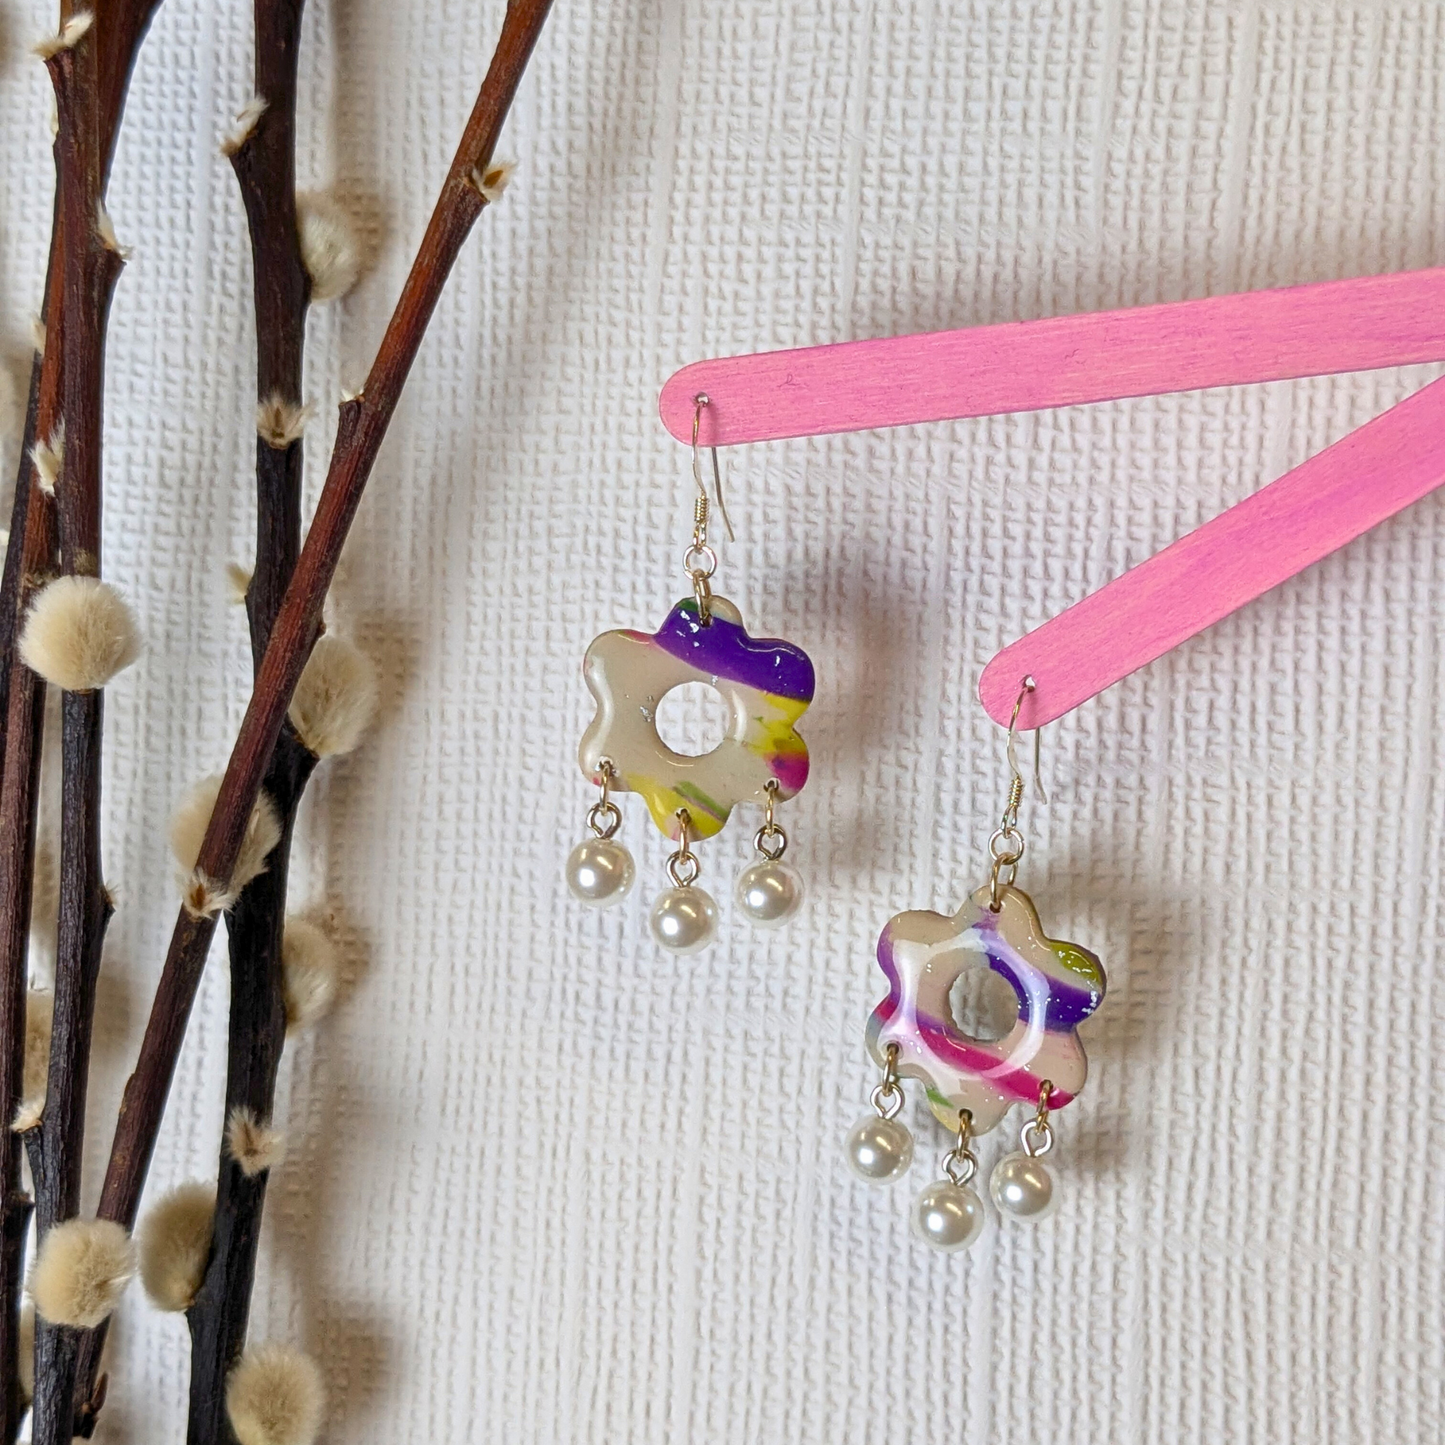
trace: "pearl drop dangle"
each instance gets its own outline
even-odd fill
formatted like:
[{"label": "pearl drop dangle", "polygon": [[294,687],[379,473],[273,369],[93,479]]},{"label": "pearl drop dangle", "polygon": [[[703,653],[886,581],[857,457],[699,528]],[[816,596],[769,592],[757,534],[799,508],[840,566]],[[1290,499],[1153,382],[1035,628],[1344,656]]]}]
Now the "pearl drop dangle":
[{"label": "pearl drop dangle", "polygon": [[622,823],[621,811],[608,795],[614,772],[612,761],[603,757],[597,767],[600,796],[587,813],[587,825],[594,835],[580,843],[569,853],[565,873],[567,884],[574,897],[587,906],[605,908],[619,902],[631,888],[635,877],[635,867],[631,852],[613,838]]},{"label": "pearl drop dangle", "polygon": [[854,1173],[869,1183],[884,1184],[893,1182],[906,1173],[912,1161],[914,1144],[911,1133],[896,1117],[902,1108],[905,1096],[896,1070],[898,1045],[889,1045],[883,1080],[874,1088],[870,1097],[874,1111],[860,1119],[847,1136],[845,1150],[848,1162]]},{"label": "pearl drop dangle", "polygon": [[959,1109],[956,1145],[942,1158],[941,1166],[945,1177],[927,1186],[915,1200],[912,1221],[915,1234],[939,1252],[952,1253],[966,1249],[980,1237],[986,1223],[983,1201],[970,1185],[978,1166],[976,1158],[968,1147],[972,1128],[972,1113],[967,1109]]},{"label": "pearl drop dangle", "polygon": [[1039,1103],[1035,1116],[1026,1122],[1020,1133],[1021,1149],[1000,1157],[991,1172],[989,1185],[991,1197],[1001,1214],[1018,1222],[1037,1223],[1049,1217],[1057,1208],[1059,1197],[1052,1175],[1042,1162],[1042,1156],[1048,1153],[1054,1144],[1053,1129],[1049,1122],[1049,1101],[1053,1085],[1045,1079],[1041,1084]]},{"label": "pearl drop dangle", "polygon": [[690,848],[691,816],[686,808],[680,808],[675,815],[679,825],[679,848],[668,858],[666,869],[673,886],[660,895],[654,905],[650,920],[651,931],[659,945],[671,952],[681,955],[699,952],[712,942],[717,932],[718,910],[715,901],[705,890],[695,886],[701,870],[699,861]]},{"label": "pearl drop dangle", "polygon": [[650,926],[658,944],[676,954],[689,954],[701,951],[712,942],[716,934],[718,914],[716,903],[705,890],[689,885],[669,889],[659,896],[651,913]]},{"label": "pearl drop dangle", "polygon": [[803,900],[803,880],[797,870],[781,860],[789,842],[785,830],[774,821],[774,808],[778,793],[777,779],[769,779],[765,788],[767,797],[765,822],[753,838],[759,859],[744,869],[739,878],[736,893],[737,902],[744,916],[757,927],[774,928],[784,924],[796,913]]}]

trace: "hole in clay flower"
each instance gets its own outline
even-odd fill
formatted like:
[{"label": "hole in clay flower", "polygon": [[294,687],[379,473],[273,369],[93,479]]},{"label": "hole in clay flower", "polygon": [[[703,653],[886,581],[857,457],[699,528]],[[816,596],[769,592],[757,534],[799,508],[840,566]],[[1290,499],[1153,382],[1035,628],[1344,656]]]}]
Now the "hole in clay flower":
[{"label": "hole in clay flower", "polygon": [[691,757],[701,756],[714,750],[726,737],[730,720],[727,705],[718,691],[703,682],[689,682],[671,689],[658,704],[655,720],[658,733],[665,745],[678,754]]},{"label": "hole in clay flower", "polygon": [[1011,985],[1002,976],[990,969],[980,957],[969,962],[950,990],[949,1001],[955,1024],[964,1035],[981,1042],[994,1042],[1006,1036],[1016,1022],[1019,1011],[1017,998]]}]

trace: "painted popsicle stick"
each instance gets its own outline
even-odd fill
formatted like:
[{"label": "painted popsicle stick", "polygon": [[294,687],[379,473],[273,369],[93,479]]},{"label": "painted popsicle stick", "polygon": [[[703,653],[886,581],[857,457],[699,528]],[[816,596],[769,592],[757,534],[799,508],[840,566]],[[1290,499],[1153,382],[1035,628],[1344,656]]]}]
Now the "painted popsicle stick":
[{"label": "painted popsicle stick", "polygon": [[1445,482],[1445,380],[1437,380],[996,654],[981,674],[979,696],[991,718],[1006,727],[1023,677],[1032,674],[1037,688],[1023,700],[1018,726],[1032,729],[1056,719],[1390,517]]},{"label": "painted popsicle stick", "polygon": [[1320,283],[1102,312],[701,361],[675,372],[663,388],[659,407],[665,427],[680,441],[691,441],[695,395],[704,391],[711,401],[701,416],[700,442],[723,445],[1049,408],[1132,397],[1445,360],[1445,267],[1427,270]]}]

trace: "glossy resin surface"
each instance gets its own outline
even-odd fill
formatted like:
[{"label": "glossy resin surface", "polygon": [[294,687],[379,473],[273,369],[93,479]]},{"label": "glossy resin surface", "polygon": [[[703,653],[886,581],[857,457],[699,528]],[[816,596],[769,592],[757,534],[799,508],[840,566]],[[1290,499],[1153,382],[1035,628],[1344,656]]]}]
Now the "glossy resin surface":
[{"label": "glossy resin surface", "polygon": [[[677,810],[688,809],[694,839],[718,833],[739,801],[766,802],[768,781],[776,780],[779,800],[794,796],[807,781],[808,747],[794,728],[814,696],[814,669],[808,656],[794,644],[776,639],[755,639],[747,633],[738,610],[724,598],[712,598],[710,621],[704,622],[692,597],[677,603],[655,635],[626,629],[604,633],[593,641],[584,659],[584,676],[598,709],[582,740],[578,756],[584,774],[597,783],[599,760],[609,758],[614,766],[613,788],[641,794],[657,826],[672,839],[678,836]],[[693,758],[676,753],[663,742],[656,727],[657,706],[669,691],[692,681],[713,686],[726,702],[729,717],[727,735],[713,751]]]},{"label": "glossy resin surface", "polygon": [[[1003,888],[999,913],[990,910],[990,889],[984,885],[953,918],[931,911],[908,911],[890,919],[879,940],[877,957],[891,990],[869,1019],[867,1047],[881,1067],[889,1043],[899,1045],[898,1073],[923,1080],[934,1115],[948,1128],[956,1128],[961,1107],[972,1110],[974,1133],[991,1131],[1014,1103],[1037,1104],[1041,1081],[1052,1082],[1051,1109],[1065,1106],[1083,1087],[1088,1066],[1076,1027],[1099,1007],[1105,993],[1105,975],[1098,957],[1075,944],[1046,938],[1031,899],[1021,889]],[[980,960],[1010,983],[1018,1002],[1018,1018],[1006,1036],[996,1041],[978,1041],[956,1026],[948,995],[964,970]]]}]

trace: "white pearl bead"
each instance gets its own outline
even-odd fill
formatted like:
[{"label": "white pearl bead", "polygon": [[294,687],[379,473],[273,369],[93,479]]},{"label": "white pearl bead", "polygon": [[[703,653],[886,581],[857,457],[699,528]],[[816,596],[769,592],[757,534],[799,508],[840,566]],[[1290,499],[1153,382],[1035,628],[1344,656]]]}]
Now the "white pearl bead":
[{"label": "white pearl bead", "polygon": [[1058,1203],[1058,1195],[1052,1177],[1042,1161],[1019,1150],[1001,1158],[993,1168],[990,1178],[990,1195],[1001,1213],[1021,1222],[1038,1222],[1052,1214]]},{"label": "white pearl bead", "polygon": [[761,927],[777,927],[786,922],[799,909],[803,896],[803,881],[799,872],[790,865],[779,860],[762,860],[752,864],[740,874],[737,889],[737,902],[749,921]]},{"label": "white pearl bead", "polygon": [[914,1207],[913,1226],[915,1233],[933,1247],[943,1252],[957,1252],[976,1242],[986,1223],[983,1202],[974,1190],[943,1179],[931,1184],[920,1193]]},{"label": "white pearl bead", "polygon": [[871,1183],[885,1184],[895,1181],[909,1169],[913,1155],[913,1139],[908,1129],[899,1120],[882,1118],[875,1113],[869,1113],[856,1124],[847,1137],[845,1151],[850,1166],[859,1177]]},{"label": "white pearl bead", "polygon": [[596,907],[606,907],[620,901],[630,889],[635,877],[634,860],[625,846],[610,839],[590,838],[578,844],[570,853],[566,867],[566,880],[571,893],[582,903]]},{"label": "white pearl bead", "polygon": [[650,921],[653,935],[661,946],[676,954],[690,954],[701,950],[713,941],[717,930],[718,912],[716,903],[706,890],[693,886],[671,888],[659,896],[653,908]]}]

